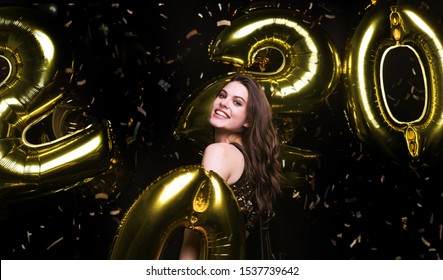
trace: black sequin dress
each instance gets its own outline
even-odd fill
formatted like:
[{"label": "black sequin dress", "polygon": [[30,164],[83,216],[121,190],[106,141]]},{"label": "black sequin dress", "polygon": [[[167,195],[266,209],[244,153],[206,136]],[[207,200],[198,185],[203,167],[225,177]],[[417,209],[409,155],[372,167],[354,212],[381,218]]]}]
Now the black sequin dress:
[{"label": "black sequin dress", "polygon": [[[263,213],[259,211],[256,201],[253,188],[250,181],[246,178],[244,170],[242,174],[236,183],[230,185],[236,197],[245,222],[245,228],[249,236],[247,244],[247,252],[246,259],[275,259],[272,249],[269,233],[269,222],[274,215],[274,212],[269,212]],[[245,159],[245,165],[250,163],[249,159],[246,153],[240,145],[236,143],[232,143],[235,147],[241,151]]]},{"label": "black sequin dress", "polygon": [[[241,176],[238,181],[230,185],[237,199],[242,214],[243,214],[245,221],[245,229],[249,231],[257,225],[258,225],[260,213],[256,202],[253,188],[251,184],[248,180],[245,175],[245,171],[244,170]],[[249,164],[248,157],[242,146],[236,143],[230,143],[233,145],[242,153],[245,159],[245,165]]]},{"label": "black sequin dress", "polygon": [[242,214],[243,214],[245,221],[245,229],[250,230],[255,227],[258,223],[259,216],[259,212],[254,199],[253,189],[246,178],[243,173],[239,180],[235,183],[231,185],[231,187],[237,199]]}]

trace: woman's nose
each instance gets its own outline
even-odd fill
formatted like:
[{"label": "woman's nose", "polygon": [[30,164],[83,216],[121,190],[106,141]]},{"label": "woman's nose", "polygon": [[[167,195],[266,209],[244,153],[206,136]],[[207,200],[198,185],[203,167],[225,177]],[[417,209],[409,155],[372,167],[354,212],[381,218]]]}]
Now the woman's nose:
[{"label": "woman's nose", "polygon": [[219,102],[220,106],[220,107],[225,108],[227,108],[226,101],[224,100],[220,100],[220,104]]}]

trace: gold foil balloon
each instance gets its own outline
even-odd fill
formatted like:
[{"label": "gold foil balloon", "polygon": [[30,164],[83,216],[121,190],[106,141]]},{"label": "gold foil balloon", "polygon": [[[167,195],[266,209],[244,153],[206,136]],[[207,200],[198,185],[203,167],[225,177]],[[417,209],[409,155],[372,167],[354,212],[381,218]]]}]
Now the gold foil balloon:
[{"label": "gold foil balloon", "polygon": [[222,178],[212,171],[206,171],[200,166],[184,166],[171,171],[160,177],[144,190],[140,197],[135,201],[126,213],[118,230],[110,255],[110,259],[161,259],[163,250],[171,234],[181,227],[191,228],[201,233],[203,246],[200,255],[200,259],[244,259],[245,235],[244,222],[235,196],[231,189]]},{"label": "gold foil balloon", "polygon": [[21,7],[1,7],[0,12],[0,61],[3,65],[0,84],[0,199],[2,203],[31,198],[41,195],[56,192],[82,183],[109,168],[113,143],[111,139],[111,129],[108,122],[91,124],[82,129],[50,141],[35,144],[29,140],[29,130],[40,121],[49,116],[56,105],[62,100],[64,92],[69,85],[72,75],[72,60],[66,58],[62,44],[57,40],[61,35],[47,19],[48,14],[41,14],[39,10]]},{"label": "gold foil balloon", "polygon": [[[420,8],[416,1],[398,1],[395,5],[391,5],[385,1],[379,1],[367,11],[356,29],[347,47],[344,63],[344,80],[347,96],[347,114],[351,127],[360,140],[382,151],[383,155],[400,163],[405,163],[416,160],[427,162],[437,159],[442,155],[443,122],[443,29],[440,19],[426,10]],[[423,106],[415,113],[416,117],[409,120],[400,119],[393,112],[394,107],[389,105],[389,89],[391,85],[387,83],[385,79],[388,73],[383,72],[388,57],[395,54],[395,51],[408,51],[418,62],[418,68],[414,69],[423,80],[424,96]],[[399,64],[396,69],[401,69],[405,64]]]},{"label": "gold foil balloon", "polygon": [[254,77],[262,86],[269,98],[276,115],[292,113],[305,113],[310,112],[319,107],[337,84],[339,79],[339,56],[332,41],[324,30],[319,25],[311,24],[311,20],[299,11],[282,8],[265,7],[259,8],[252,8],[233,20],[230,26],[226,27],[219,33],[210,46],[209,53],[212,60],[230,64],[241,69],[245,69],[246,73]]}]

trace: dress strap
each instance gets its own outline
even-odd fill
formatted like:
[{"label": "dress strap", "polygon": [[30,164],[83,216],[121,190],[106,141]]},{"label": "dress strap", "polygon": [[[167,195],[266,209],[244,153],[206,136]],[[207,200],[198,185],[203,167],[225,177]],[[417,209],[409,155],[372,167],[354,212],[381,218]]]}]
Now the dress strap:
[{"label": "dress strap", "polygon": [[248,159],[248,156],[244,148],[239,144],[235,142],[231,142],[230,144],[237,148],[243,155],[245,159]]}]

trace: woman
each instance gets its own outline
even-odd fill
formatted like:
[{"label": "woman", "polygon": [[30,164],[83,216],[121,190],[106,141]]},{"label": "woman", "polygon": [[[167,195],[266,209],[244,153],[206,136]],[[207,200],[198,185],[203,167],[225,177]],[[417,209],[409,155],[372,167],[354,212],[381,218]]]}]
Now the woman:
[{"label": "woman", "polygon": [[[236,74],[221,90],[217,95],[212,105],[210,123],[214,130],[214,142],[206,147],[203,155],[202,164],[205,169],[212,170],[221,176],[232,188],[236,196],[242,213],[245,219],[246,237],[253,228],[257,227],[262,216],[270,217],[273,212],[273,204],[280,192],[280,185],[282,176],[279,161],[279,140],[272,119],[272,112],[271,107],[263,91],[257,82],[247,75]],[[198,259],[200,243],[200,237],[194,230],[185,229],[184,238],[180,255],[180,259]]]}]

